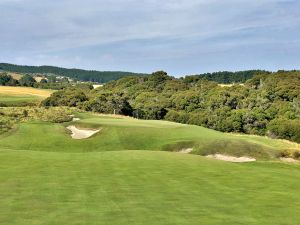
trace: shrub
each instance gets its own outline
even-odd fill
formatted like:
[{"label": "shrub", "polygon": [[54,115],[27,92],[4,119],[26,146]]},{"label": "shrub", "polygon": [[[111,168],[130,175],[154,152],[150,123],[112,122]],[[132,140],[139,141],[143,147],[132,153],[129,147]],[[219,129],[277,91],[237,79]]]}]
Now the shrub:
[{"label": "shrub", "polygon": [[293,158],[296,159],[300,159],[300,151],[295,151],[293,154]]},{"label": "shrub", "polygon": [[285,158],[289,158],[292,157],[292,153],[293,154],[291,150],[284,150],[279,153],[279,157]]}]

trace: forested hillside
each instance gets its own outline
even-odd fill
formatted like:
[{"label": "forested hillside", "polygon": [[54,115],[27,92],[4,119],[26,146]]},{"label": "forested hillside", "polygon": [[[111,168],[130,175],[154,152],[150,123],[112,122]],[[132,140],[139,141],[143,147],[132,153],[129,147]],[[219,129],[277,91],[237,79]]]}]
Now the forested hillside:
[{"label": "forested hillside", "polygon": [[227,87],[221,87],[216,83],[205,79],[193,80],[186,78],[177,79],[169,76],[161,70],[147,77],[128,77],[107,83],[104,87],[94,90],[74,88],[69,88],[55,93],[42,104],[46,106],[74,106],[89,111],[104,113],[114,113],[133,116],[137,118],[150,119],[163,119],[183,123],[199,125],[225,132],[238,132],[250,134],[267,135],[276,138],[283,138],[300,142],[300,72],[294,71],[280,71],[276,73],[261,73],[246,82],[244,86],[238,85]]},{"label": "forested hillside", "polygon": [[210,73],[206,73],[197,75],[190,75],[186,76],[185,80],[190,80],[190,82],[194,82],[204,78],[210,81],[214,81],[218,83],[225,84],[239,83],[243,83],[252,78],[256,75],[261,74],[271,74],[271,72],[260,70],[245,70],[247,71],[242,71],[232,72],[226,71]]},{"label": "forested hillside", "polygon": [[101,83],[105,83],[112,80],[116,80],[123,77],[128,76],[137,76],[137,75],[141,76],[146,74],[139,74],[130,72],[114,71],[94,71],[78,69],[69,69],[57,67],[49,66],[24,66],[4,63],[0,63],[0,70],[11,72],[25,73],[34,74],[43,74],[52,75],[63,76],[82,81],[88,81]]},{"label": "forested hillside", "polygon": [[[0,63],[0,70],[11,72],[14,72],[26,74],[39,74],[52,75],[63,76],[82,81],[89,81],[94,82],[105,83],[112,80],[116,80],[126,76],[143,76],[149,74],[140,74],[128,72],[114,71],[93,71],[78,69],[69,69],[57,67],[49,66],[24,66],[4,63]],[[210,81],[214,81],[218,83],[225,84],[239,83],[243,83],[250,79],[256,75],[261,74],[271,74],[271,72],[260,70],[248,70],[246,71],[242,71],[232,72],[226,71],[210,73],[206,73],[197,75],[187,75],[185,79],[194,82],[204,78]]]}]

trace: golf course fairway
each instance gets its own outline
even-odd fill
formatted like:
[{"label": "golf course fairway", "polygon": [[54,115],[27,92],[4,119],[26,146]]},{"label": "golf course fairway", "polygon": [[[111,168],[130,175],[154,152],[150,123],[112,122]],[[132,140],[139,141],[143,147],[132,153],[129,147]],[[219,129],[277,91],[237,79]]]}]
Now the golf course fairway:
[{"label": "golf course fairway", "polygon": [[[300,164],[279,162],[277,155],[280,150],[298,148],[292,143],[253,136],[242,136],[221,133],[201,127],[185,125],[162,121],[146,121],[127,118],[116,118],[84,113],[77,113],[78,121],[62,124],[39,122],[21,123],[11,131],[0,136],[0,224],[95,224],[114,225],[118,224],[155,225],[183,225],[232,224],[293,225],[300,224]],[[205,154],[211,154],[216,152],[230,155],[255,157],[258,161],[247,163],[232,163],[206,158]],[[99,129],[98,133],[86,139],[76,140],[71,138],[70,132],[65,128],[70,125],[83,128]],[[182,148],[193,148],[191,154],[179,153]]]}]

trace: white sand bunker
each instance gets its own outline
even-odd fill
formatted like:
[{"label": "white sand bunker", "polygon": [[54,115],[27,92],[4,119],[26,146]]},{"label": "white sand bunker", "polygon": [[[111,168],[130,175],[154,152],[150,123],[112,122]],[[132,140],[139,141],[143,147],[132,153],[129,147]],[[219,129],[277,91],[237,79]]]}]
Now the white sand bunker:
[{"label": "white sand bunker", "polygon": [[185,148],[187,149],[182,149],[178,152],[181,153],[187,154],[192,152],[193,150],[193,148]]},{"label": "white sand bunker", "polygon": [[74,116],[76,115],[71,114],[73,115],[69,115],[72,119],[72,121],[79,121],[81,119]]},{"label": "white sand bunker", "polygon": [[299,163],[300,161],[297,160],[292,158],[287,158],[281,157],[280,160],[284,162],[293,163]]},{"label": "white sand bunker", "polygon": [[74,126],[69,126],[66,128],[72,132],[71,137],[74,139],[85,139],[90,137],[99,132],[101,130],[87,129],[79,129]]},{"label": "white sand bunker", "polygon": [[210,155],[206,156],[206,157],[215,159],[220,160],[231,162],[241,163],[244,162],[253,162],[257,160],[255,158],[245,157],[237,157],[225,155],[219,154],[213,154],[215,155]]}]

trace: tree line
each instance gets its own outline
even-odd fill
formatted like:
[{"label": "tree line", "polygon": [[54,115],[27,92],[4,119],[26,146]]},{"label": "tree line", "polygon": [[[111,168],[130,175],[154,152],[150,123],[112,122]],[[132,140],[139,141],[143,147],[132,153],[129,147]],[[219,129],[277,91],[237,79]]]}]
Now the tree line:
[{"label": "tree line", "polygon": [[50,89],[59,90],[67,87],[72,85],[67,78],[63,78],[58,80],[54,75],[45,77],[47,78],[42,78],[38,83],[34,78],[34,77],[28,74],[24,74],[19,80],[15,79],[10,75],[5,72],[1,73],[0,74],[0,86],[19,86],[30,87],[46,89]]},{"label": "tree line", "polygon": [[235,85],[227,87],[223,87],[212,81],[205,79],[175,78],[162,71],[158,71],[147,77],[143,76],[127,77],[114,81],[109,82],[102,87],[94,90],[88,88],[70,87],[54,93],[41,104],[45,106],[68,106],[77,107],[84,110],[102,113],[113,113],[131,116],[142,119],[168,120],[182,123],[198,125],[225,132],[237,132],[249,134],[266,135],[276,138],[282,138],[294,141],[300,142],[300,71],[279,71],[275,73],[262,72],[255,75],[243,85]]},{"label": "tree line", "polygon": [[128,72],[116,71],[96,71],[90,70],[74,69],[70,69],[51,66],[24,66],[4,63],[0,63],[0,70],[10,72],[14,72],[26,74],[37,74],[50,75],[63,76],[68,77],[74,80],[85,81],[90,82],[105,83],[112,80],[116,80],[121,78],[125,76],[136,76],[147,75],[143,74]]},{"label": "tree line", "polygon": [[[93,71],[78,69],[69,69],[57,67],[49,66],[24,66],[4,63],[0,63],[0,70],[11,72],[15,72],[27,74],[37,74],[50,75],[63,76],[68,77],[75,80],[93,82],[104,83],[108,82],[112,80],[116,80],[126,76],[146,76],[150,74],[142,73],[137,73],[117,71]],[[239,83],[243,83],[255,76],[256,74],[265,73],[272,73],[267,71],[261,70],[248,70],[244,71],[240,71],[234,72],[225,71],[210,73],[206,73],[195,75],[187,75],[185,79],[196,81],[203,78],[212,81],[219,83],[226,84]]]},{"label": "tree line", "polygon": [[196,75],[187,75],[184,80],[190,80],[190,82],[194,82],[199,80],[202,79],[206,79],[210,81],[214,81],[221,84],[243,83],[257,75],[260,74],[267,74],[265,73],[271,74],[271,72],[262,70],[248,70],[244,71],[240,71],[234,72],[224,71],[211,73],[207,73]]}]

